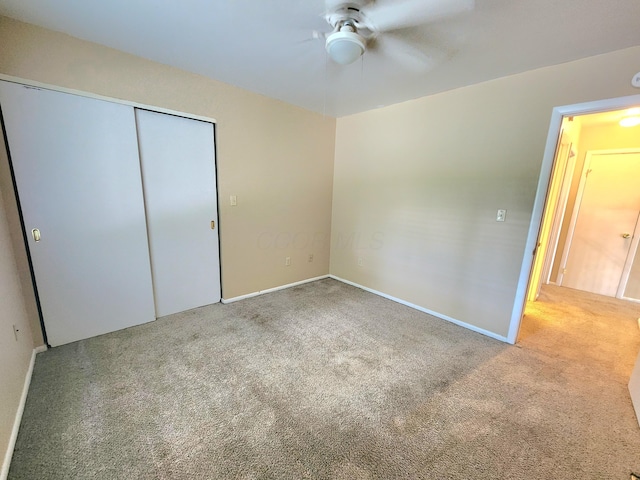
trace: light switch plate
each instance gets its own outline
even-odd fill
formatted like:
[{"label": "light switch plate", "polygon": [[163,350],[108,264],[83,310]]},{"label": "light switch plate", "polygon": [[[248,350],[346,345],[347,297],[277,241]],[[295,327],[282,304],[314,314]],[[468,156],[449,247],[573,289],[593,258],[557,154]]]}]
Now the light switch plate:
[{"label": "light switch plate", "polygon": [[237,204],[237,196],[235,195],[231,195],[230,198],[230,205],[232,206],[236,206]]},{"label": "light switch plate", "polygon": [[506,212],[508,212],[504,209],[499,209],[497,212],[496,221],[500,222],[504,222],[506,218]]}]

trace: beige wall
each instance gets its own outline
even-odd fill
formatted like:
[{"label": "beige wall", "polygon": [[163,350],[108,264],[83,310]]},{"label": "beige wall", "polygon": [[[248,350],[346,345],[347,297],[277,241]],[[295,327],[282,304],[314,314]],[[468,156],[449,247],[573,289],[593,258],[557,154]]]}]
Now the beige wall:
[{"label": "beige wall", "polygon": [[[223,298],[230,298],[326,274],[329,270],[329,245],[335,128],[335,120],[216,81],[48,30],[0,17],[0,73],[20,78],[217,119],[217,166],[218,170]],[[238,206],[229,206],[229,195],[237,195]],[[291,256],[292,266],[285,267],[285,256]],[[312,264],[307,261],[310,253],[315,256]]]},{"label": "beige wall", "polygon": [[[20,401],[34,345],[39,345],[43,343],[35,299],[15,200],[6,154],[4,138],[0,135],[0,463],[4,460],[8,452],[9,442]],[[4,470],[0,471],[0,479],[9,464],[1,465]],[[13,332],[14,324],[18,331],[17,341]]]},{"label": "beige wall", "polygon": [[[541,163],[553,107],[638,93],[629,83],[639,66],[640,46],[587,59],[528,72],[340,119],[337,123],[333,208],[331,274],[385,293],[502,336],[507,336]],[[495,222],[496,212],[500,208],[507,209],[506,223]],[[357,266],[360,257],[364,266]]]},{"label": "beige wall", "polygon": [[[33,342],[28,319],[23,300],[17,268],[14,258],[6,212],[0,202],[0,271],[0,456],[0,463],[4,460],[23,389],[33,349]],[[18,330],[18,336],[16,341],[13,331],[14,324]]]}]

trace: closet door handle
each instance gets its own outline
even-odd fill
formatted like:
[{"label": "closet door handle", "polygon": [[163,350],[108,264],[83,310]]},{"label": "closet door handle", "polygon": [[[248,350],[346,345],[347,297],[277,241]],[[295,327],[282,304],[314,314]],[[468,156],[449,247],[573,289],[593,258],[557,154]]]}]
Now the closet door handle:
[{"label": "closet door handle", "polygon": [[623,233],[621,236],[626,239],[630,237],[631,235],[628,233]]},{"label": "closet door handle", "polygon": [[39,242],[41,238],[41,235],[39,229],[35,228],[31,230],[32,236],[35,242]]},{"label": "closet door handle", "polygon": [[212,220],[211,223],[211,228],[212,230],[215,229],[215,221]]}]

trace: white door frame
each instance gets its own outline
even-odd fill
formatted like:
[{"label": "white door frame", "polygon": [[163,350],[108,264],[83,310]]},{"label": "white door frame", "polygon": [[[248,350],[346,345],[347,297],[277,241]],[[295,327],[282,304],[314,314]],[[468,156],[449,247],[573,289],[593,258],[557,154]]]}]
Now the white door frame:
[{"label": "white door frame", "polygon": [[549,129],[545,148],[530,222],[512,313],[507,339],[508,343],[515,344],[520,326],[525,305],[529,279],[534,259],[533,253],[535,248],[541,224],[542,216],[546,200],[546,195],[551,177],[556,149],[563,117],[580,115],[629,108],[640,104],[640,94],[623,97],[563,106],[554,107],[552,111]]},{"label": "white door frame", "polygon": [[55,91],[109,102],[119,104],[130,106],[136,108],[194,119],[216,124],[218,122],[214,118],[165,108],[126,100],[118,98],[101,95],[90,92],[60,86],[0,73],[0,80],[4,80],[10,82],[42,89]]}]

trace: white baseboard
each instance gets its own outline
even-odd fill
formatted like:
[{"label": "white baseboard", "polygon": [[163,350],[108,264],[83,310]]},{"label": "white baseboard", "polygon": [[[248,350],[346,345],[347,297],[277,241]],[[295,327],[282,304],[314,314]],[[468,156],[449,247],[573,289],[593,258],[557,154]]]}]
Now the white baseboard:
[{"label": "white baseboard", "polygon": [[241,300],[277,291],[320,280],[327,278],[329,278],[329,275],[324,275],[296,282],[276,287],[240,296],[227,299],[221,299],[222,304],[227,304],[235,302]]},{"label": "white baseboard", "polygon": [[425,308],[381,292],[369,288],[333,275],[324,275],[318,277],[312,278],[297,282],[256,292],[240,296],[227,299],[221,299],[222,304],[229,304],[241,300],[285,289],[323,279],[330,278],[353,286],[385,298],[438,318],[455,324],[462,327],[509,344],[507,338],[489,331]]},{"label": "white baseboard", "polygon": [[438,318],[444,320],[473,331],[503,342],[509,343],[507,338],[490,331],[486,330],[453,318],[425,308],[392,296],[369,288],[333,275],[329,275],[329,277],[336,280],[353,286],[374,294],[401,304]]},{"label": "white baseboard", "polygon": [[29,389],[35,361],[36,354],[47,350],[47,347],[43,345],[35,348],[32,352],[30,363],[26,374],[23,389],[15,419],[4,460],[0,472],[0,480],[7,480],[9,469],[16,442]]}]

